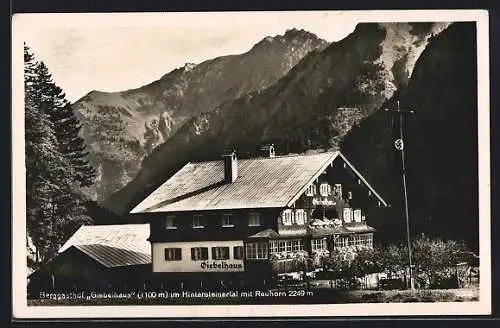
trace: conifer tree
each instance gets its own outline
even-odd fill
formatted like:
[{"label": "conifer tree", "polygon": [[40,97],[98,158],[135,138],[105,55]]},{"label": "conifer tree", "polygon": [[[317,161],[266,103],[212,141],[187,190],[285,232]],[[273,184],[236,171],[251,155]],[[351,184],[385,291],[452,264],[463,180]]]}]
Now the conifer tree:
[{"label": "conifer tree", "polygon": [[88,154],[85,149],[84,139],[78,136],[81,126],[75,115],[70,103],[65,98],[64,92],[54,83],[46,65],[41,61],[37,68],[37,73],[40,85],[39,88],[44,91],[46,98],[43,104],[43,109],[49,116],[54,125],[54,130],[60,146],[60,150],[67,159],[70,166],[70,171],[71,177],[78,186],[85,187],[91,185],[95,176],[95,171],[90,165],[86,159]]},{"label": "conifer tree", "polygon": [[46,250],[53,248],[52,242],[53,226],[50,211],[54,191],[58,189],[64,176],[60,175],[65,162],[59,148],[53,125],[48,115],[42,111],[38,105],[42,100],[43,96],[41,91],[37,89],[38,80],[36,73],[36,62],[26,45],[24,49],[25,91],[25,147],[26,161],[27,225],[28,231],[37,249],[37,260],[44,257]]},{"label": "conifer tree", "polygon": [[25,44],[24,51],[25,85],[25,137],[27,197],[27,226],[28,232],[37,250],[37,259],[42,261],[50,259],[61,245],[82,224],[88,224],[93,222],[87,215],[84,204],[85,200],[80,191],[80,187],[87,186],[92,183],[94,172],[85,159],[86,154],[84,142],[78,135],[80,125],[62,91],[52,80],[47,67],[42,63],[37,63]]}]

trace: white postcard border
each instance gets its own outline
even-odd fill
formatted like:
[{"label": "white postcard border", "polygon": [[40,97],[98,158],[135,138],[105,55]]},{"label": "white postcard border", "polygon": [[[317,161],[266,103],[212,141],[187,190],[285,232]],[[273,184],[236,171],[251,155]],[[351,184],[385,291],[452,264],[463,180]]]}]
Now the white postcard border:
[{"label": "white postcard border", "polygon": [[[147,318],[151,317],[174,318],[190,318],[213,317],[227,318],[244,317],[288,317],[367,316],[430,315],[466,315],[491,314],[491,264],[490,187],[489,52],[489,31],[488,12],[484,10],[407,10],[381,11],[364,11],[329,12],[356,19],[360,22],[471,21],[477,22],[478,76],[478,123],[479,161],[480,267],[481,277],[479,302],[447,303],[327,304],[298,305],[245,305],[203,306],[72,306],[28,307],[26,288],[26,235],[24,127],[23,55],[23,29],[28,28],[37,28],[38,24],[52,25],[63,24],[68,19],[79,24],[88,24],[90,17],[93,24],[113,24],[126,22],[127,26],[160,24],[166,13],[66,14],[19,14],[12,17],[12,180],[12,272],[13,318],[20,319],[83,318]],[[183,19],[199,18],[200,13],[175,13]],[[226,15],[229,13],[210,13],[214,15]]]}]

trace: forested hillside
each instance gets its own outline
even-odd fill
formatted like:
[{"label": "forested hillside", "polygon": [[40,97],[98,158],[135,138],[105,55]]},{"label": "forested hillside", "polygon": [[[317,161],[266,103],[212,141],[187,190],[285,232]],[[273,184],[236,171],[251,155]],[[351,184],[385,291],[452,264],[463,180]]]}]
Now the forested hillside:
[{"label": "forested hillside", "polygon": [[474,23],[455,23],[433,39],[418,60],[408,85],[375,113],[361,122],[360,126],[351,130],[342,141],[341,149],[380,191],[392,205],[392,210],[381,213],[371,223],[379,228],[378,237],[399,239],[404,232],[402,204],[401,177],[397,159],[395,155],[389,117],[382,109],[395,107],[398,99],[402,108],[415,110],[415,114],[408,117],[406,146],[410,218],[413,235],[423,232],[432,235],[468,240],[472,246],[477,247],[478,239],[478,208],[477,87],[476,28]]}]

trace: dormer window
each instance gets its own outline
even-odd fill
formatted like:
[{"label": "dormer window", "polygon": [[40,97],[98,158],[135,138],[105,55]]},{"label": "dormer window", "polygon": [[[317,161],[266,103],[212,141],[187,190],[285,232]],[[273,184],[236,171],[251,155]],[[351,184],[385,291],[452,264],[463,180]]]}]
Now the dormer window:
[{"label": "dormer window", "polygon": [[307,188],[306,192],[306,196],[314,196],[316,191],[316,186],[313,184],[312,184]]},{"label": "dormer window", "polygon": [[258,212],[251,212],[249,215],[248,227],[249,226],[260,226],[260,217]]},{"label": "dormer window", "polygon": [[299,225],[301,225],[305,224],[306,216],[306,212],[302,209],[297,209],[295,213],[295,218],[294,222]]},{"label": "dormer window", "polygon": [[291,210],[289,209],[282,211],[282,224],[285,225],[291,225],[292,223],[292,216],[293,214]]},{"label": "dormer window", "polygon": [[352,208],[347,208],[346,206],[343,211],[343,218],[346,223],[352,222],[352,218],[353,214]]},{"label": "dormer window", "polygon": [[193,218],[192,227],[195,228],[204,228],[205,224],[204,225],[204,221],[201,215],[194,215]]},{"label": "dormer window", "polygon": [[352,192],[350,191],[349,190],[347,198],[350,200],[352,200],[353,196]]},{"label": "dormer window", "polygon": [[224,214],[222,217],[222,227],[234,227],[233,221],[232,214]]},{"label": "dormer window", "polygon": [[326,197],[331,194],[331,186],[327,183],[322,183],[320,186],[320,195],[324,197]]},{"label": "dormer window", "polygon": [[361,210],[359,209],[355,209],[353,213],[354,213],[354,221],[356,222],[360,222],[362,221],[362,217]]},{"label": "dormer window", "polygon": [[168,215],[166,218],[165,223],[165,227],[167,230],[176,229],[177,229],[177,226],[175,224],[175,216],[173,215]]}]

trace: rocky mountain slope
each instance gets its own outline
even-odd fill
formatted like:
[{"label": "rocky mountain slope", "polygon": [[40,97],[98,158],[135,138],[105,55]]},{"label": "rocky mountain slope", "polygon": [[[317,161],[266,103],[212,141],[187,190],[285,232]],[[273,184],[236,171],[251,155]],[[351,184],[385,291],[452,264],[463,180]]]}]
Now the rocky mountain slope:
[{"label": "rocky mountain slope", "polygon": [[97,184],[88,192],[93,199],[102,200],[123,186],[135,176],[141,161],[153,148],[167,140],[185,121],[202,112],[208,112],[221,104],[241,97],[251,92],[264,90],[282,77],[310,51],[327,47],[327,42],[306,31],[293,29],[274,37],[267,37],[243,54],[223,56],[197,64],[188,64],[167,74],[160,79],[137,89],[111,93],[93,91],[76,102],[73,106],[83,126],[81,132],[88,145],[89,159],[98,172]]},{"label": "rocky mountain slope", "polygon": [[[400,91],[398,97],[401,107],[413,109],[416,113],[408,119],[406,145],[407,177],[411,230],[414,236],[422,232],[426,234],[465,240],[473,248],[477,249],[479,220],[478,213],[477,83],[476,32],[475,23],[455,23],[433,39],[418,60],[408,86]],[[388,114],[381,110],[370,116],[349,132],[342,142],[342,150],[380,191],[392,205],[391,210],[379,212],[370,223],[379,229],[378,237],[398,242],[406,235],[404,223],[400,168],[393,144],[392,129],[388,124]],[[396,96],[383,107],[395,107]]]},{"label": "rocky mountain slope", "polygon": [[106,201],[107,207],[120,214],[125,213],[146,194],[167,178],[188,161],[217,158],[224,148],[235,148],[240,157],[250,154],[262,143],[273,142],[282,153],[307,151],[313,149],[336,148],[339,141],[353,125],[372,113],[391,97],[397,88],[406,84],[416,60],[427,44],[429,37],[442,31],[449,24],[372,24],[364,23],[358,25],[354,32],[341,41],[331,44],[326,49],[311,52],[275,84],[264,90],[257,90],[235,100],[224,103],[209,112],[203,112],[189,120],[165,143],[159,146],[144,160],[142,168],[136,178]]}]

